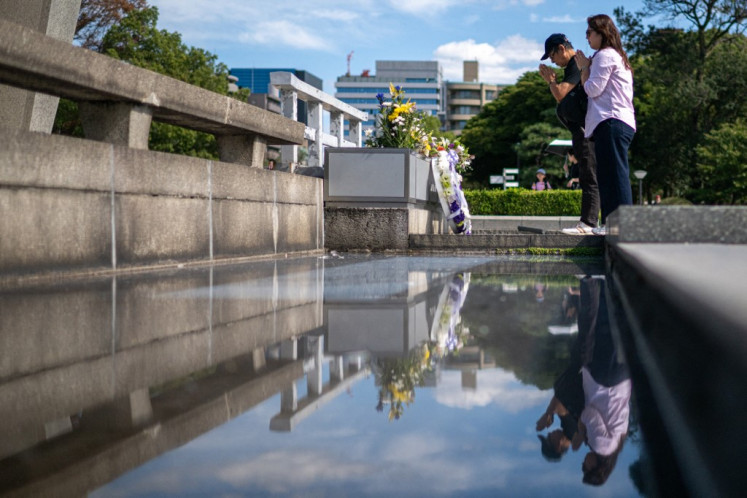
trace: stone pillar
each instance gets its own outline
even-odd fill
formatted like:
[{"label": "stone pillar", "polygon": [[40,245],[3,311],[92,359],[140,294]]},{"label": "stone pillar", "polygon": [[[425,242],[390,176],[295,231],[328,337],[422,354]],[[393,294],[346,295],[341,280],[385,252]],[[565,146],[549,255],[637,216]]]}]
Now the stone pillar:
[{"label": "stone pillar", "polygon": [[343,147],[344,133],[344,114],[337,112],[331,112],[330,115],[330,134],[337,138],[337,147]]},{"label": "stone pillar", "polygon": [[349,140],[355,143],[357,147],[363,147],[362,134],[362,124],[360,121],[349,119]]},{"label": "stone pillar", "polygon": [[[80,7],[81,0],[0,0],[0,18],[37,30],[42,34],[60,40],[72,42]],[[48,133],[52,131],[59,98],[4,85],[0,85],[0,123],[9,128]]]},{"label": "stone pillar", "polygon": [[122,103],[98,102],[79,102],[79,109],[82,127],[86,138],[142,150],[147,150],[152,115],[152,111],[149,107]]},{"label": "stone pillar", "polygon": [[267,140],[261,137],[252,135],[216,135],[220,161],[241,164],[262,169],[267,149]]},{"label": "stone pillar", "polygon": [[[291,90],[281,90],[280,93],[282,115],[287,118],[298,121],[298,97],[296,92]],[[285,145],[280,147],[283,166],[290,172],[294,172],[298,162],[298,145]]]},{"label": "stone pillar", "polygon": [[324,163],[323,128],[323,107],[321,102],[307,102],[309,109],[307,115],[308,126],[314,130],[314,142],[309,144],[309,150],[308,165],[311,167],[315,166],[322,167]]}]

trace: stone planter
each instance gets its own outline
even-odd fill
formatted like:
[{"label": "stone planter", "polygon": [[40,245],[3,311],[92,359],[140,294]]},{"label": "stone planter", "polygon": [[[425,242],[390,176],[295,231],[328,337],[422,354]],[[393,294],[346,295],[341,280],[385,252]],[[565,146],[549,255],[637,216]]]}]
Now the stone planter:
[{"label": "stone planter", "polygon": [[430,234],[445,233],[448,227],[440,207],[430,162],[415,155],[408,149],[339,148],[330,148],[325,151],[324,180],[325,221],[325,248],[339,250],[373,250],[408,249],[409,234]]},{"label": "stone planter", "polygon": [[324,198],[325,202],[337,205],[366,204],[392,204],[438,202],[438,196],[433,184],[430,162],[417,156],[408,149],[340,148],[331,148],[326,150],[325,159],[325,169]]}]

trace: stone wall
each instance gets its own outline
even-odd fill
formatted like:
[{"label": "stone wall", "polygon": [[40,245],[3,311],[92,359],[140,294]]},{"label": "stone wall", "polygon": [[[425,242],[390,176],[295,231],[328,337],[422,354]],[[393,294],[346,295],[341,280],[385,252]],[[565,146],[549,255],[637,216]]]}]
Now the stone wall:
[{"label": "stone wall", "polygon": [[0,278],[57,272],[82,272],[129,269],[147,266],[219,261],[233,258],[323,251],[322,180],[221,162],[129,148],[105,143],[46,134],[0,129],[0,214]]}]

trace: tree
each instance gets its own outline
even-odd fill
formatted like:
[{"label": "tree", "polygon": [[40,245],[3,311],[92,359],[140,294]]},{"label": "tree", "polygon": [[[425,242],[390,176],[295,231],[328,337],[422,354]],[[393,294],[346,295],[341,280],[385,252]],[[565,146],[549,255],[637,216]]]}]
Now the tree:
[{"label": "tree", "polygon": [[645,0],[645,14],[663,14],[671,19],[684,18],[694,27],[697,38],[697,59],[702,65],[713,49],[730,33],[743,33],[747,16],[747,4],[742,0]]},{"label": "tree", "polygon": [[[647,0],[645,10],[634,15],[621,8],[614,11],[630,54],[635,76],[635,103],[638,131],[631,147],[631,161],[637,169],[646,169],[649,173],[646,183],[649,189],[666,195],[684,196],[692,200],[705,199],[704,190],[710,188],[698,166],[698,146],[710,131],[725,123],[747,116],[747,40],[744,35],[746,6],[744,2],[705,0]],[[683,19],[691,23],[691,29],[643,27],[643,17],[652,14],[661,14],[670,19]]]},{"label": "tree", "polygon": [[541,122],[557,127],[559,122],[555,114],[556,102],[538,71],[524,73],[514,85],[510,85],[500,92],[497,98],[483,107],[480,113],[469,120],[460,138],[475,157],[469,179],[487,186],[489,176],[507,167],[513,167],[516,161],[516,145],[521,139],[520,134],[527,126]]},{"label": "tree", "polygon": [[100,51],[102,39],[106,32],[132,10],[141,10],[147,7],[146,0],[82,0],[74,38],[82,47],[96,51]]},{"label": "tree", "polygon": [[538,168],[543,168],[547,171],[548,179],[555,189],[561,184],[557,180],[563,177],[562,165],[565,159],[555,155],[548,155],[545,151],[550,142],[556,139],[571,139],[571,133],[561,125],[552,125],[545,122],[539,122],[525,127],[520,134],[519,141],[516,145],[517,151],[524,167],[520,171],[520,186],[529,187],[536,179],[535,175]]},{"label": "tree", "polygon": [[724,123],[716,129],[707,134],[703,142],[698,148],[698,168],[703,177],[704,183],[708,188],[701,189],[699,201],[711,204],[747,204],[747,120],[739,120],[733,123]]}]

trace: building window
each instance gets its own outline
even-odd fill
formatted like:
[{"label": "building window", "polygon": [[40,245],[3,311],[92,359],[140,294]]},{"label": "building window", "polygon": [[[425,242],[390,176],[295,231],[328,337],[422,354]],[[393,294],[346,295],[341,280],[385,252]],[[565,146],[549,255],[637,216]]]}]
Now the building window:
[{"label": "building window", "polygon": [[477,115],[481,109],[476,106],[452,106],[451,109],[451,114],[460,115]]},{"label": "building window", "polygon": [[480,92],[476,90],[456,90],[451,92],[451,99],[469,99],[480,100]]}]

